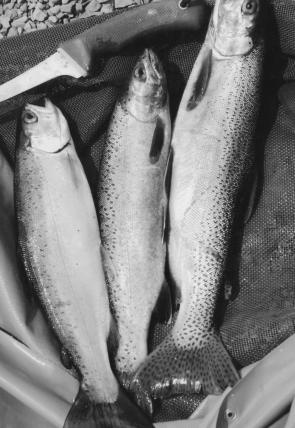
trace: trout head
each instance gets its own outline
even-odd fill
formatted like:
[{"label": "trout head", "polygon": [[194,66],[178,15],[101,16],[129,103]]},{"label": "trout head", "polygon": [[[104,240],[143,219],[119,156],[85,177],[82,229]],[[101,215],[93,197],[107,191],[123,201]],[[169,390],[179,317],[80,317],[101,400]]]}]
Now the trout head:
[{"label": "trout head", "polygon": [[34,149],[49,153],[56,153],[60,151],[71,142],[71,137],[67,122],[60,110],[48,99],[45,99],[44,106],[26,104],[21,116],[22,124],[22,129],[21,140],[25,149],[30,150]]},{"label": "trout head", "polygon": [[165,74],[162,66],[156,54],[150,49],[145,49],[143,54],[136,63],[129,85],[129,97],[128,109],[133,116],[140,120],[146,121],[151,120],[157,115],[157,110],[165,105],[167,100],[167,86]]},{"label": "trout head", "polygon": [[213,12],[210,23],[209,32],[209,36],[213,48],[219,55],[226,56],[245,55],[249,53],[254,46],[254,38],[256,33],[257,21],[260,9],[260,0],[217,0]]}]

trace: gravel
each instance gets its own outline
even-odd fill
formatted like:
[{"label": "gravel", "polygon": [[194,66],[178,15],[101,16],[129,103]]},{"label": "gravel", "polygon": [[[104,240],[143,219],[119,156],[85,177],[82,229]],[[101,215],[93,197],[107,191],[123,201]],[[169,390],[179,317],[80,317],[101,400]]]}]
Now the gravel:
[{"label": "gravel", "polygon": [[148,3],[153,0],[60,0],[0,0],[0,38],[17,36],[21,34],[43,29],[67,23],[76,19],[85,18],[95,15],[99,15],[112,12],[117,9],[132,7],[136,5]]}]

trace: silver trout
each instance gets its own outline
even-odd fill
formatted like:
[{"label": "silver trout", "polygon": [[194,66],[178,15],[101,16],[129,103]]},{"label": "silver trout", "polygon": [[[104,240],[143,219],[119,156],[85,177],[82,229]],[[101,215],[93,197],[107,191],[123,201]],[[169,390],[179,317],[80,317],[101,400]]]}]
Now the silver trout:
[{"label": "silver trout", "polygon": [[8,162],[1,151],[0,153],[0,293],[1,297],[0,304],[0,328],[16,338],[27,346],[37,354],[43,354],[42,356],[59,362],[58,354],[59,352],[56,339],[48,327],[41,311],[36,306],[34,302],[28,299],[19,270],[16,249],[17,249],[16,240],[14,198],[14,177],[13,172]]},{"label": "silver trout", "polygon": [[[82,378],[78,407],[81,402],[81,395],[93,404],[95,411],[89,412],[96,425],[104,427],[135,427],[141,424],[129,423],[129,414],[123,424],[116,416],[125,412],[118,411],[116,406],[119,395],[119,386],[110,366],[107,345],[107,341],[111,328],[111,317],[103,269],[100,254],[100,238],[97,217],[90,189],[83,168],[77,155],[67,122],[59,109],[46,99],[45,106],[26,105],[22,115],[22,130],[16,156],[16,203],[20,249],[27,274],[34,285],[43,307],[56,334]],[[78,415],[74,412],[76,416],[67,422],[67,426],[80,426],[77,422]],[[104,421],[105,409],[108,421]]]},{"label": "silver trout", "polygon": [[151,316],[162,290],[164,295],[167,286],[165,282],[164,271],[166,248],[163,235],[167,202],[165,187],[165,175],[170,145],[171,129],[166,80],[163,69],[159,60],[152,50],[146,49],[136,64],[127,90],[117,102],[108,131],[107,139],[101,165],[99,187],[99,218],[104,257],[104,263],[109,291],[111,306],[118,329],[118,346],[115,358],[115,364],[119,377],[124,385],[128,387],[130,377],[144,360],[147,354],[147,339]]},{"label": "silver trout", "polygon": [[222,283],[238,191],[248,163],[258,110],[263,51],[263,44],[258,23],[259,0],[217,0],[211,18],[206,38],[188,81],[179,107],[172,139],[173,159],[170,203],[169,201],[170,230],[168,247],[169,263],[172,276],[181,295],[180,309],[174,326],[171,332],[140,368],[133,380],[131,387],[140,405],[152,412],[152,399],[180,393],[219,393],[229,385],[233,385],[238,379],[237,372],[216,331],[214,324],[214,315],[217,298]]}]

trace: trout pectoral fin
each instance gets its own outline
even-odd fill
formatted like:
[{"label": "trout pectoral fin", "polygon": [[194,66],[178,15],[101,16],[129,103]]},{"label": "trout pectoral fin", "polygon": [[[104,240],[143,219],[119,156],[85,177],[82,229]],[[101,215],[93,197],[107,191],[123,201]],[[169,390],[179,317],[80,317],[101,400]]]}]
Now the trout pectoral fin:
[{"label": "trout pectoral fin", "polygon": [[62,346],[60,354],[61,361],[65,368],[70,369],[74,366],[73,365],[72,359],[69,353],[64,346],[63,348]]},{"label": "trout pectoral fin", "polygon": [[254,175],[251,188],[250,195],[248,201],[248,205],[244,218],[244,224],[247,224],[250,220],[253,214],[255,207],[257,199],[258,189],[258,172],[257,168],[255,168]]},{"label": "trout pectoral fin", "polygon": [[100,247],[100,251],[105,274],[107,283],[110,284],[111,284],[116,280],[117,276],[115,268],[111,259],[107,251],[103,246],[101,243]]},{"label": "trout pectoral fin", "polygon": [[193,87],[192,93],[189,99],[186,107],[187,111],[193,110],[203,98],[206,92],[211,72],[212,60],[212,52],[210,48],[207,53],[203,60],[197,79]]},{"label": "trout pectoral fin", "polygon": [[165,138],[165,124],[161,117],[159,115],[156,120],[156,124],[153,136],[150,150],[149,157],[151,163],[154,164],[159,160],[164,144]]}]

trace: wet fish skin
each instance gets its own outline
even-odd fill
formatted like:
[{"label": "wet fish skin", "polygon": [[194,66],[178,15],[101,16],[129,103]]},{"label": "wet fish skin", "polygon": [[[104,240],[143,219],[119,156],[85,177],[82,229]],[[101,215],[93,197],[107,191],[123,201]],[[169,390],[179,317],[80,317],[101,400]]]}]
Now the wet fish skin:
[{"label": "wet fish skin", "polygon": [[41,312],[32,301],[29,300],[26,295],[23,281],[20,274],[17,260],[16,247],[15,213],[14,202],[14,177],[12,169],[2,152],[0,152],[0,292],[1,296],[0,325],[1,329],[12,335],[27,346],[37,354],[42,354],[46,359],[58,360],[58,348],[56,340],[49,330]]},{"label": "wet fish skin", "polygon": [[114,402],[118,393],[118,385],[109,364],[106,342],[110,329],[111,317],[109,311],[106,287],[99,252],[100,239],[95,210],[90,191],[82,166],[79,160],[65,119],[60,111],[47,99],[44,107],[29,105],[25,107],[22,117],[23,130],[21,135],[16,157],[16,202],[20,248],[26,270],[35,287],[47,315],[58,337],[71,356],[83,379],[83,387],[93,401]]},{"label": "wet fish skin", "polygon": [[175,324],[171,332],[153,353],[149,355],[134,377],[131,386],[138,403],[148,412],[152,413],[152,398],[161,398],[174,394],[203,392],[216,394],[238,381],[238,374],[217,333],[214,324],[214,313],[218,294],[221,286],[237,195],[246,167],[254,132],[259,103],[259,90],[262,70],[263,48],[262,38],[257,35],[257,19],[260,5],[258,0],[218,0],[215,5],[205,42],[192,70],[179,107],[172,139],[173,163],[169,213],[171,227],[168,246],[169,264],[172,276],[180,290],[181,296],[180,310]]},{"label": "wet fish skin", "polygon": [[[19,243],[26,271],[34,286],[50,322],[60,340],[81,376],[81,389],[71,409],[65,425],[68,428],[81,427],[123,428],[152,427],[151,423],[123,393],[110,367],[107,346],[107,341],[111,327],[111,317],[102,263],[100,257],[100,238],[96,212],[87,180],[74,146],[66,120],[58,108],[46,99],[44,107],[29,105],[25,107],[22,117],[22,132],[16,155],[16,177],[15,182]],[[87,404],[81,407],[80,395]],[[91,410],[85,414],[85,409]]]},{"label": "wet fish skin", "polygon": [[151,316],[162,288],[165,287],[164,267],[166,252],[166,244],[163,240],[163,232],[166,214],[167,200],[165,189],[165,173],[170,147],[171,128],[166,79],[160,61],[152,50],[147,48],[136,64],[127,90],[117,102],[110,124],[101,166],[98,193],[98,208],[106,274],[112,311],[118,327],[118,347],[115,357],[115,365],[122,384],[127,387],[131,377],[147,354],[147,337]]}]

